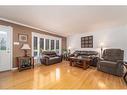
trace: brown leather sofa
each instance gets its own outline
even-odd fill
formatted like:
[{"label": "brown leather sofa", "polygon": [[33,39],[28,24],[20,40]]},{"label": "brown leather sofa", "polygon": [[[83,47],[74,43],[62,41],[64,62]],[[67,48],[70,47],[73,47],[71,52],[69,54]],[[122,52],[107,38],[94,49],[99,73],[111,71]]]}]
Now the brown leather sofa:
[{"label": "brown leather sofa", "polygon": [[41,64],[49,65],[57,63],[60,63],[62,61],[62,57],[61,56],[56,54],[56,52],[52,51],[43,51],[41,54],[41,59],[40,57]]},{"label": "brown leather sofa", "polygon": [[120,76],[124,75],[123,74],[123,65],[124,51],[120,49],[105,49],[103,52],[102,59],[99,60],[97,65],[97,69],[104,72],[115,75]]},{"label": "brown leather sofa", "polygon": [[79,56],[86,58],[84,57],[89,57],[91,60],[91,64],[89,65],[96,67],[97,66],[98,58],[98,52],[96,51],[80,51],[78,50],[76,51],[68,57]]}]

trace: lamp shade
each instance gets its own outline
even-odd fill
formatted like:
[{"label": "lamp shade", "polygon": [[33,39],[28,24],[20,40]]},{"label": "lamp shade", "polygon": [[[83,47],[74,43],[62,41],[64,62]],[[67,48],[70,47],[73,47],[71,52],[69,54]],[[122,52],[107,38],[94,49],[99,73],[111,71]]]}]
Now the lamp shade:
[{"label": "lamp shade", "polygon": [[31,49],[28,44],[23,44],[23,47],[22,45],[21,49],[26,50]]},{"label": "lamp shade", "polygon": [[71,49],[70,45],[68,48],[69,49]]},{"label": "lamp shade", "polygon": [[104,43],[100,43],[100,46],[103,47],[104,45]]}]

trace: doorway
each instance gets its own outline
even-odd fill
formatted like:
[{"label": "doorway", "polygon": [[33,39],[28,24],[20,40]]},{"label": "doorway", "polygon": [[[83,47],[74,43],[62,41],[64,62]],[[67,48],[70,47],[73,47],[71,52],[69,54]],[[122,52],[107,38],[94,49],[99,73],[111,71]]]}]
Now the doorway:
[{"label": "doorway", "polygon": [[13,30],[12,32],[12,27],[8,26],[4,26],[0,25],[0,72],[3,71],[11,70],[12,68],[12,45],[13,47],[12,40],[12,34]]}]

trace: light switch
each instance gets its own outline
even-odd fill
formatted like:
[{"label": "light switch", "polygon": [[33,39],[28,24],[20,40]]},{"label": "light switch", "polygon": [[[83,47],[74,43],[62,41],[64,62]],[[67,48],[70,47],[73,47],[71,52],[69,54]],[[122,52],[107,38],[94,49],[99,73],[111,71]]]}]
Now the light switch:
[{"label": "light switch", "polygon": [[19,42],[14,42],[14,45],[19,45]]}]

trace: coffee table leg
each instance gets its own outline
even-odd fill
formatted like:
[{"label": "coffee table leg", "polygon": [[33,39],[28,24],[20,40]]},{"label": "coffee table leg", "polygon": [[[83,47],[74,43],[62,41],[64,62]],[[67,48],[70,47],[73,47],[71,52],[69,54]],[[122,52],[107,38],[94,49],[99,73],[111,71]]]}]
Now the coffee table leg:
[{"label": "coffee table leg", "polygon": [[83,64],[83,69],[86,70],[89,66],[87,63],[87,61],[84,61]]},{"label": "coffee table leg", "polygon": [[83,61],[83,68],[84,70],[88,68],[86,68],[87,66],[86,65],[86,61]]},{"label": "coffee table leg", "polygon": [[72,60],[70,60],[70,66],[72,66]]}]

